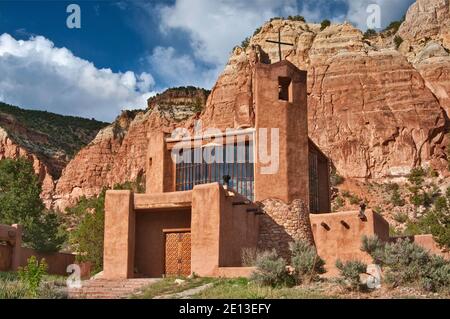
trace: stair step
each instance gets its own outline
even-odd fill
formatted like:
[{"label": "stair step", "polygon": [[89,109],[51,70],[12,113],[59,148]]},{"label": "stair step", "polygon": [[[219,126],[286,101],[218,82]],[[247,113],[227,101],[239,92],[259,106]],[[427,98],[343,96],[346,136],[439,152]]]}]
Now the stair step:
[{"label": "stair step", "polygon": [[90,299],[119,299],[133,294],[142,288],[158,281],[158,279],[140,279],[118,280],[117,281],[111,280],[94,279],[92,280],[84,281],[81,288],[73,288],[69,289],[69,298],[79,299],[83,298]]}]

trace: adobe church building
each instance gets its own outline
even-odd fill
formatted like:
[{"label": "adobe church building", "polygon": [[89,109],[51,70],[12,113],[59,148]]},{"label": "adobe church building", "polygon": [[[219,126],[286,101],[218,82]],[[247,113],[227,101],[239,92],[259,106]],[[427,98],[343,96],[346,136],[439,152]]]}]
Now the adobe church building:
[{"label": "adobe church building", "polygon": [[[358,218],[358,212],[330,214],[329,160],[308,137],[306,72],[298,69],[287,60],[272,64],[255,64],[253,90],[255,113],[255,126],[200,136],[168,136],[163,133],[150,136],[147,164],[147,194],[135,194],[129,191],[107,191],[105,209],[104,265],[103,279],[118,279],[197,274],[201,276],[247,276],[250,270],[242,265],[243,249],[276,249],[280,255],[289,258],[288,244],[296,239],[303,238],[316,245],[319,254],[327,262],[326,267],[333,272],[336,258],[370,261],[369,257],[359,250],[361,236],[377,234],[381,239],[389,240],[389,225],[377,214],[367,210],[365,219]],[[269,143],[278,134],[279,145],[278,169],[267,174],[270,164],[257,150],[274,148]],[[215,148],[211,153],[223,152],[225,163],[191,159],[209,148]],[[239,147],[244,155],[240,161],[236,159]]]}]

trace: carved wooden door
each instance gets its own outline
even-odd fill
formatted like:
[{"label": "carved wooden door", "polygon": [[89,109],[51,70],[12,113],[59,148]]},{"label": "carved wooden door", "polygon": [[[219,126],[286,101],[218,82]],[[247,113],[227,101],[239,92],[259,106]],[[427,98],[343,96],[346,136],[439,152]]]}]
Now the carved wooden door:
[{"label": "carved wooden door", "polygon": [[187,276],[191,274],[191,236],[190,232],[165,232],[165,276]]}]

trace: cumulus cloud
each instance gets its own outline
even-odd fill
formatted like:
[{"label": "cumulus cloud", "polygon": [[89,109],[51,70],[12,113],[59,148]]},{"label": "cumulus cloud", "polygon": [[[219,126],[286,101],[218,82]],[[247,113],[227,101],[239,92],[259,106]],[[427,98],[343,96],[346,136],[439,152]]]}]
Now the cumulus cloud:
[{"label": "cumulus cloud", "polygon": [[[155,10],[160,13],[160,31],[169,36],[171,31],[181,31],[186,33],[190,39],[191,55],[177,56],[172,48],[156,48],[150,60],[154,63],[165,60],[167,56],[174,58],[175,65],[169,66],[158,64],[162,78],[176,79],[174,72],[179,74],[181,82],[199,83],[198,78],[216,78],[229,56],[231,49],[266,21],[275,16],[301,15],[311,22],[319,22],[326,18],[336,22],[350,21],[356,26],[364,30],[367,29],[366,21],[368,16],[367,9],[368,5],[375,3],[380,5],[382,25],[386,26],[389,22],[400,18],[414,0],[305,0],[301,1],[291,0],[251,0],[247,1],[235,0],[221,0],[217,1],[203,0],[176,0],[173,4],[167,5],[150,6],[146,8],[153,14]],[[205,63],[211,67],[199,67]],[[185,73],[177,73],[185,69]],[[165,52],[165,57],[160,53]]]},{"label": "cumulus cloud", "polygon": [[154,49],[152,54],[148,57],[148,61],[157,75],[161,77],[172,86],[186,86],[191,85],[201,87],[212,87],[220,71],[219,67],[213,68],[203,68],[198,65],[191,56],[184,54],[178,54],[173,47],[163,47],[159,46]]},{"label": "cumulus cloud", "polygon": [[49,40],[41,36],[32,37],[28,40],[17,40],[7,33],[0,35],[0,97],[4,102],[29,108],[46,109],[47,111],[70,115],[74,115],[110,121],[116,117],[122,109],[145,107],[147,98],[154,94],[151,90],[155,83],[153,78],[149,73],[136,74],[130,71],[123,73],[115,73],[110,69],[98,69],[90,62],[75,56],[67,48],[58,48]]},{"label": "cumulus cloud", "polygon": [[367,7],[371,4],[376,4],[380,6],[381,19],[382,27],[386,26],[391,22],[400,19],[406,12],[408,8],[416,0],[346,0],[348,4],[348,10],[346,18],[351,22],[358,27],[363,30],[367,30]]},{"label": "cumulus cloud", "polygon": [[174,5],[160,7],[161,25],[161,29],[164,33],[172,29],[180,29],[188,32],[192,41],[191,43],[195,57],[209,63],[216,63],[224,61],[233,47],[238,44],[257,27],[272,17],[281,14],[290,15],[295,13],[297,7],[295,1],[291,0],[284,0],[280,1],[266,0],[243,1],[233,0],[212,1],[208,0],[177,0]]}]

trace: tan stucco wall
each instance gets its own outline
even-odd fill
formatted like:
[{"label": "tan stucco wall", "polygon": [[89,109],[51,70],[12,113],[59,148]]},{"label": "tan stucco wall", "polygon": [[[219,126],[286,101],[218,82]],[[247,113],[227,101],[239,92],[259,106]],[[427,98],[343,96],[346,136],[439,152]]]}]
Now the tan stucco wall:
[{"label": "tan stucco wall", "polygon": [[104,247],[104,277],[109,279],[132,278],[134,273],[133,266],[134,262],[135,228],[135,214],[133,206],[133,194],[129,191],[107,191],[105,199],[105,224]]},{"label": "tan stucco wall", "polygon": [[192,206],[192,220],[191,229],[192,251],[191,255],[192,271],[202,276],[213,276],[217,272],[219,267],[237,267],[241,266],[241,254],[243,248],[256,248],[258,235],[258,216],[251,212],[247,212],[247,208],[255,207],[252,205],[242,205],[234,206],[232,202],[239,202],[246,199],[238,195],[229,196],[226,190],[217,183],[212,184],[199,185],[194,188]]},{"label": "tan stucco wall", "polygon": [[[370,264],[372,260],[368,254],[360,250],[361,244],[361,239],[363,235],[371,236],[376,235],[381,239],[385,241],[389,240],[389,225],[382,217],[370,210],[366,211],[366,220],[361,220],[358,216],[358,211],[324,214],[311,214],[310,217],[315,243],[319,256],[324,259],[326,263],[327,275],[330,276],[338,274],[335,264],[337,259],[344,261],[355,260],[359,260]],[[322,226],[324,222],[329,228],[329,230]],[[347,229],[341,222],[341,220],[348,225]]]},{"label": "tan stucco wall", "polygon": [[165,262],[165,236],[162,230],[169,229],[190,228],[191,224],[191,214],[190,210],[174,210],[173,209],[158,211],[136,211],[136,243],[135,262],[134,266],[137,274],[146,277],[160,277],[164,274]]}]

